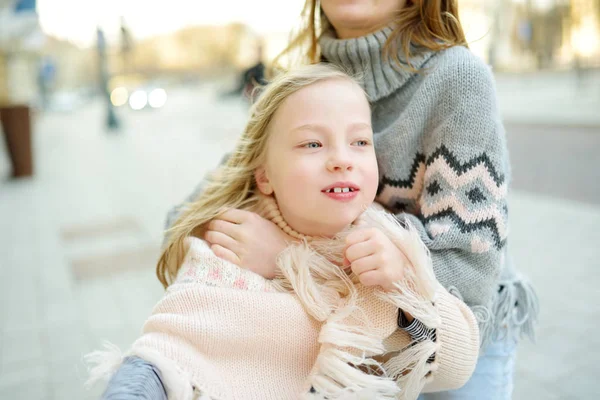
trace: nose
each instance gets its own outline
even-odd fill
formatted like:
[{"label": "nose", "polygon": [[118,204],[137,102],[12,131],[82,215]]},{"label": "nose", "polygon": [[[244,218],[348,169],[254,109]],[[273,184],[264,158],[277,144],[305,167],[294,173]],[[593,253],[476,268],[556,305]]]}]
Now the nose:
[{"label": "nose", "polygon": [[342,150],[333,150],[327,162],[327,169],[332,172],[337,172],[352,171],[353,165],[350,155],[346,151]]}]

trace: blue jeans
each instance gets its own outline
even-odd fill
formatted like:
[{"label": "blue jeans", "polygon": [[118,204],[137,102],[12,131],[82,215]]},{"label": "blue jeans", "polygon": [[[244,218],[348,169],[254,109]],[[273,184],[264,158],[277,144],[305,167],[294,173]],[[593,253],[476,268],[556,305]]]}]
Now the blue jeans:
[{"label": "blue jeans", "polygon": [[478,400],[482,399],[491,400],[512,400],[514,367],[516,355],[516,351],[517,343],[515,339],[506,339],[489,344],[484,353],[480,355],[474,373],[467,383],[462,387],[456,390],[434,393],[421,394],[417,400]]}]

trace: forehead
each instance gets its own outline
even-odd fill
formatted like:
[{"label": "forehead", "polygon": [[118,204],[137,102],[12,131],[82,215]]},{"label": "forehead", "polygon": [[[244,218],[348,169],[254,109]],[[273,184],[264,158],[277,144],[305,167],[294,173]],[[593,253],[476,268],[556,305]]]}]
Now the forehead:
[{"label": "forehead", "polygon": [[348,79],[337,78],[324,80],[305,87],[292,94],[286,98],[274,115],[272,122],[279,129],[292,129],[296,126],[314,123],[344,123],[348,118],[362,122],[370,122],[370,107],[364,92],[356,83]]}]

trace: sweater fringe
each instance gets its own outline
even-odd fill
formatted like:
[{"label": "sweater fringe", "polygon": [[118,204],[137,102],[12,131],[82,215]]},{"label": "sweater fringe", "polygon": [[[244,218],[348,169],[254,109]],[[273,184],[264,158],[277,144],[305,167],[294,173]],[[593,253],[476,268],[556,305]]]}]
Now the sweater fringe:
[{"label": "sweater fringe", "polygon": [[[395,399],[400,390],[394,381],[383,374],[370,374],[369,371],[382,371],[382,365],[369,356],[382,354],[385,350],[377,329],[366,321],[364,324],[356,325],[347,322],[361,315],[361,311],[357,304],[357,291],[350,278],[343,270],[313,251],[306,243],[295,246],[291,246],[279,255],[279,263],[281,276],[273,282],[278,289],[292,291],[298,296],[307,313],[317,320],[323,323],[319,338],[321,349],[307,383],[316,393],[330,399],[348,398],[351,394],[357,395],[368,389],[373,393],[372,399],[390,400]],[[313,394],[309,392],[302,398],[312,398]]]},{"label": "sweater fringe", "polygon": [[[368,323],[368,318],[358,325],[348,324],[348,317],[356,323],[361,311],[357,304],[356,276],[348,275],[332,263],[340,264],[343,253],[344,238],[351,230],[347,230],[338,235],[336,242],[340,246],[322,246],[318,239],[311,242],[310,246],[305,242],[297,246],[292,246],[278,256],[281,276],[274,282],[279,289],[296,292],[307,312],[316,319],[324,323],[319,339],[322,347],[308,382],[313,390],[303,398],[308,399],[325,397],[330,399],[353,398],[360,399],[369,390],[371,399],[415,399],[427,382],[426,376],[437,369],[437,363],[428,363],[428,359],[439,349],[439,344],[431,340],[415,341],[382,364],[369,357],[383,354],[385,350],[380,332]],[[407,312],[430,328],[438,328],[442,323],[435,305],[437,284],[427,249],[421,240],[417,231],[410,224],[403,226],[390,214],[370,208],[363,215],[359,224],[377,226],[385,232],[403,252],[414,268],[407,270],[403,280],[395,283],[397,291],[385,293],[380,291],[373,292],[381,300]]]},{"label": "sweater fringe", "polygon": [[108,381],[118,369],[123,361],[124,357],[120,349],[115,345],[105,340],[103,343],[104,350],[97,350],[85,355],[83,358],[88,370],[89,376],[84,385],[86,388],[90,388],[98,382],[102,380]]},{"label": "sweater fringe", "polygon": [[[493,299],[491,307],[481,306],[470,307],[477,320],[480,332],[480,346],[483,350],[492,342],[504,340],[528,338],[535,342],[535,327],[539,313],[539,300],[531,283],[522,277],[514,280],[500,281],[498,290]],[[448,292],[463,301],[460,291],[454,287],[449,287]]]}]

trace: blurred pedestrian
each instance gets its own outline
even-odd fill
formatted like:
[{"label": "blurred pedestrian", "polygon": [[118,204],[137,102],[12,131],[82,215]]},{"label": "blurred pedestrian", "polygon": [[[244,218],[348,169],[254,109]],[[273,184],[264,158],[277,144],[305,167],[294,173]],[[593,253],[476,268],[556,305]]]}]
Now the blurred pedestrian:
[{"label": "blurred pedestrian", "polygon": [[42,57],[38,71],[38,88],[40,95],[40,101],[42,109],[46,109],[49,105],[49,101],[50,93],[53,87],[55,79],[56,73],[56,65],[52,58],[48,56]]},{"label": "blurred pedestrian", "polygon": [[98,58],[99,83],[100,95],[104,98],[106,106],[106,129],[113,131],[118,129],[120,125],[115,112],[110,96],[111,92],[109,87],[110,75],[106,51],[107,43],[104,32],[99,25],[96,31],[97,42],[96,42]]},{"label": "blurred pedestrian", "polygon": [[263,59],[263,47],[261,43],[258,43],[256,50],[256,63],[249,67],[243,70],[239,77],[237,86],[223,95],[228,96],[242,96],[250,100],[255,89],[266,84],[267,83],[265,73],[266,68]]}]

